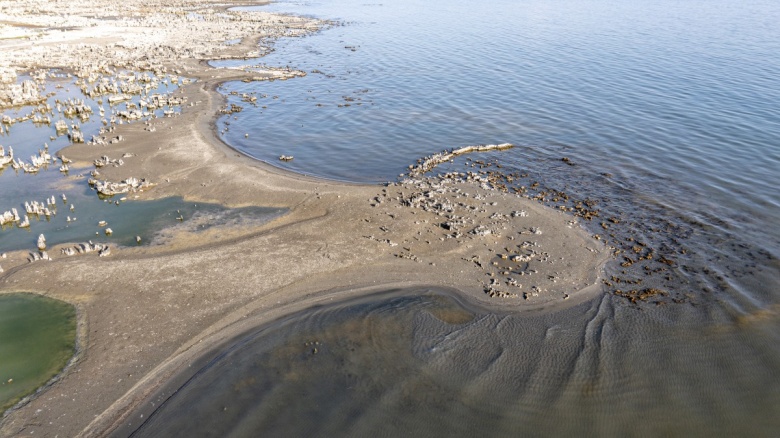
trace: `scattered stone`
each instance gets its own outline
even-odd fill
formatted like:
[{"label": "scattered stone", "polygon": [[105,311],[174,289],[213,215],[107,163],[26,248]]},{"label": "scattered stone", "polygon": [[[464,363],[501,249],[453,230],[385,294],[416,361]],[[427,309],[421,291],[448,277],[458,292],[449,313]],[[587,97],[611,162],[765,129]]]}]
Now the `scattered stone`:
[{"label": "scattered stone", "polygon": [[117,183],[106,181],[102,181],[92,178],[89,179],[88,183],[97,190],[99,194],[110,197],[119,194],[141,191],[152,187],[155,185],[143,179],[138,179],[132,177]]},{"label": "scattered stone", "polygon": [[115,167],[123,166],[124,162],[122,159],[111,159],[107,156],[103,156],[99,159],[95,159],[93,163],[96,168],[105,167],[103,166],[112,165]]}]

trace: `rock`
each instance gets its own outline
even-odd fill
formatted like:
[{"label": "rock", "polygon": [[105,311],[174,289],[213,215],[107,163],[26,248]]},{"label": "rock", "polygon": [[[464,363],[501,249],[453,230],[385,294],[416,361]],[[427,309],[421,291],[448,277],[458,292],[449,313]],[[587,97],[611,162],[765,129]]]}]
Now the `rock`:
[{"label": "rock", "polygon": [[83,143],[85,142],[83,133],[79,130],[73,130],[71,131],[70,136],[71,142],[76,143]]},{"label": "rock", "polygon": [[0,144],[0,168],[14,161],[14,155],[13,148],[9,146],[9,150],[7,154],[5,150]]},{"label": "rock", "polygon": [[10,223],[14,222],[14,219],[13,214],[11,211],[7,211],[1,214],[0,215],[0,226]]},{"label": "rock", "polygon": [[413,177],[420,176],[439,165],[452,159],[460,155],[476,152],[501,151],[513,148],[515,146],[507,142],[503,144],[468,146],[450,151],[443,151],[420,160],[418,166],[409,166],[409,176]]},{"label": "rock", "polygon": [[20,84],[10,83],[0,83],[0,107],[28,105],[35,104],[43,100],[39,93],[38,87],[32,80],[25,80]]},{"label": "rock", "polygon": [[155,185],[143,179],[132,178],[132,177],[118,183],[107,181],[100,181],[93,178],[89,179],[88,183],[96,189],[101,195],[108,196],[113,196],[119,194],[130,192],[142,191],[145,189],[153,187]]},{"label": "rock", "polygon": [[0,83],[5,84],[12,84],[16,82],[17,78],[16,72],[13,68],[5,67],[0,67]]},{"label": "rock", "polygon": [[103,166],[112,165],[115,167],[123,166],[124,162],[122,159],[111,159],[107,156],[103,156],[99,159],[95,159],[93,163],[96,168],[105,167]]},{"label": "rock", "polygon": [[66,133],[68,131],[68,127],[67,124],[64,120],[60,120],[55,123],[55,129],[58,135]]}]

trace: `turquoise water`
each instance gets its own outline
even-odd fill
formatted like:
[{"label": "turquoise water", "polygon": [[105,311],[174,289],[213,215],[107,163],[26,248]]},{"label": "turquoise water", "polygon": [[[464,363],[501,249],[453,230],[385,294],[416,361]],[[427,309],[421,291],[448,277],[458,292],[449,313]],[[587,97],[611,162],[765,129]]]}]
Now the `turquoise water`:
[{"label": "turquoise water", "polygon": [[[10,165],[0,168],[0,213],[15,208],[24,217],[24,202],[36,201],[44,204],[53,196],[55,200],[50,217],[30,215],[30,228],[21,228],[14,224],[0,226],[0,253],[17,250],[37,251],[37,237],[44,233],[48,247],[68,242],[77,244],[90,241],[128,246],[164,243],[171,233],[178,230],[194,233],[219,225],[230,226],[257,226],[284,213],[284,209],[257,207],[231,209],[215,204],[191,202],[178,197],[147,201],[136,201],[133,194],[102,199],[87,183],[92,166],[85,168],[72,167],[68,173],[60,173],[56,153],[72,143],[67,136],[56,132],[54,121],[65,120],[69,125],[79,124],[86,140],[97,134],[103,124],[98,109],[102,107],[106,112],[106,120],[111,119],[111,110],[124,110],[128,104],[108,105],[108,96],[91,98],[83,94],[71,76],[51,71],[41,94],[51,94],[46,101],[52,106],[51,124],[36,124],[31,120],[3,125],[0,141],[7,154],[13,147],[15,157],[27,162],[46,144],[55,161],[34,174],[12,169]],[[0,408],[5,409],[32,392],[59,372],[73,353],[75,338],[75,310],[70,305],[28,294],[0,295]],[[68,117],[56,110],[57,102],[72,98],[83,99],[92,109],[92,114],[84,118]],[[173,92],[178,86],[179,82],[166,77],[148,94]],[[31,113],[35,107],[26,106],[3,110],[0,114],[15,118]],[[165,111],[179,112],[179,107],[167,106],[153,111],[145,120],[163,116]],[[100,145],[94,145],[96,159],[104,154]],[[54,259],[66,256],[50,250],[49,255]],[[137,104],[142,96],[134,95],[130,102]],[[104,234],[107,227],[112,229],[111,235]],[[117,134],[107,133],[109,139]],[[111,159],[124,158],[116,155]],[[98,225],[105,220],[107,225]]]},{"label": "turquoise water", "polygon": [[[494,314],[463,303],[454,291],[409,290],[307,310],[262,327],[214,350],[136,412],[117,435],[156,436],[365,436],[586,435],[609,436],[774,436],[780,427],[780,286],[780,197],[780,29],[780,3],[763,0],[731,1],[494,0],[478,4],[461,0],[376,2],[338,1],[280,2],[264,9],[338,19],[344,22],[311,37],[279,41],[262,63],[300,68],[310,73],[304,78],[279,82],[226,84],[222,90],[257,94],[257,107],[230,97],[245,110],[233,115],[224,140],[250,155],[298,172],[351,181],[392,181],[420,156],[458,146],[509,141],[519,146],[508,152],[474,157],[517,177],[513,186],[558,207],[573,204],[552,199],[552,190],[597,206],[600,216],[583,224],[623,252],[609,267],[603,296],[572,308],[542,315]],[[658,286],[670,296],[632,304],[614,291]],[[460,170],[475,163],[463,159],[443,168]],[[296,156],[286,164],[276,160],[281,154]]]}]

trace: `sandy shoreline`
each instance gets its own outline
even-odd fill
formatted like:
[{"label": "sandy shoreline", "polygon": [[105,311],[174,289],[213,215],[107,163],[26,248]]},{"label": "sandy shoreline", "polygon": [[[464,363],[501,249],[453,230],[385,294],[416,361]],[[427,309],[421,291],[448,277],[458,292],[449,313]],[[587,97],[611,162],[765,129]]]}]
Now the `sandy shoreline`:
[{"label": "sandy shoreline", "polygon": [[[214,122],[225,99],[213,90],[225,81],[257,78],[260,74],[208,68],[203,59],[243,55],[256,50],[257,36],[233,46],[198,51],[197,57],[174,59],[166,67],[198,81],[175,92],[188,101],[179,117],[153,120],[156,132],[147,132],[143,123],[123,125],[117,131],[127,140],[107,146],[74,145],[62,152],[84,166],[100,155],[120,156],[127,151],[137,155],[122,166],[101,171],[111,182],[131,177],[150,179],[157,186],[141,194],[141,200],[176,196],[234,207],[254,205],[289,209],[287,214],[259,227],[228,228],[220,225],[199,233],[179,233],[162,246],[115,249],[110,257],[100,258],[93,254],[28,264],[25,251],[9,253],[0,276],[0,293],[23,291],[37,293],[73,303],[78,308],[80,356],[53,385],[3,418],[0,435],[102,436],[123,421],[125,415],[185,366],[215,346],[252,327],[312,305],[398,287],[438,286],[457,289],[472,303],[503,311],[541,311],[576,305],[601,292],[598,280],[607,252],[568,216],[517,196],[486,188],[480,177],[423,178],[386,186],[345,184],[292,174],[239,154],[219,140]],[[264,22],[270,38],[286,35],[289,29],[311,32],[320,24],[287,18],[278,23]],[[16,71],[32,68],[32,57],[17,56],[25,62]],[[22,40],[12,40],[18,55],[26,50]],[[83,34],[66,43],[78,49]],[[521,262],[528,277],[503,273],[518,272]],[[513,276],[521,286],[507,285],[504,279]],[[64,66],[60,62],[35,67]],[[490,296],[491,291],[513,296]]]}]

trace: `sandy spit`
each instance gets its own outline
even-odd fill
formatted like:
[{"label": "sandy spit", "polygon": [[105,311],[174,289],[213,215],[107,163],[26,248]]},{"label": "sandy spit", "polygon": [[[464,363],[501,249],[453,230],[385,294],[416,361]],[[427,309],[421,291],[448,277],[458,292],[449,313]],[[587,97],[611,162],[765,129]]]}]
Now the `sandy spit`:
[{"label": "sandy spit", "polygon": [[[197,80],[176,92],[188,100],[180,117],[153,120],[154,133],[142,123],[121,126],[117,132],[127,140],[107,146],[77,144],[62,151],[70,158],[85,165],[103,155],[136,154],[124,166],[104,169],[103,177],[116,182],[130,177],[149,179],[156,187],[140,194],[141,200],[179,195],[192,201],[220,203],[230,207],[254,205],[287,208],[289,213],[264,225],[236,228],[218,225],[202,233],[178,233],[163,245],[133,248],[113,248],[110,256],[58,257],[58,247],[49,251],[55,260],[28,263],[25,252],[9,253],[0,276],[0,293],[29,291],[76,304],[80,317],[80,356],[57,380],[30,400],[7,413],[0,424],[0,436],[104,436],[125,420],[130,410],[174,374],[214,346],[251,327],[311,305],[395,287],[430,285],[455,288],[473,303],[502,311],[550,311],[582,302],[600,293],[599,276],[608,252],[577,225],[571,217],[517,196],[490,189],[479,175],[420,177],[386,185],[351,185],[295,175],[245,157],[220,142],[214,124],[224,100],[214,89],[226,80],[258,80],[280,74],[211,69],[204,59],[252,56],[262,41],[314,31],[325,23],[312,20],[255,13],[229,13],[215,2],[198,0],[152,4],[103,0],[62,3],[11,1],[0,15],[0,66],[18,72],[55,66],[85,73],[107,63],[116,67],[166,69]],[[161,26],[173,20],[186,20],[186,26]],[[57,57],[47,57],[45,47],[57,47]],[[229,39],[243,39],[240,44],[228,46],[221,43]],[[239,26],[224,26],[225,15]]]}]

